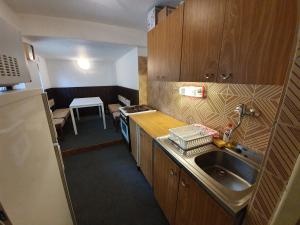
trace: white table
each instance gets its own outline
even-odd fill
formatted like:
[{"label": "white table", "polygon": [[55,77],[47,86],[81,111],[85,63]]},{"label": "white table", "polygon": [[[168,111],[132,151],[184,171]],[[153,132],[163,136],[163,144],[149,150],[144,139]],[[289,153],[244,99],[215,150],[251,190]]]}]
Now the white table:
[{"label": "white table", "polygon": [[99,116],[103,118],[103,125],[105,130],[106,128],[106,123],[104,111],[104,105],[102,100],[98,97],[91,97],[87,98],[77,98],[73,99],[73,100],[69,106],[72,120],[74,132],[76,136],[78,134],[77,129],[76,123],[74,115],[73,109],[76,109],[77,115],[78,120],[80,120],[79,111],[78,109],[80,108],[95,107],[99,107]]}]

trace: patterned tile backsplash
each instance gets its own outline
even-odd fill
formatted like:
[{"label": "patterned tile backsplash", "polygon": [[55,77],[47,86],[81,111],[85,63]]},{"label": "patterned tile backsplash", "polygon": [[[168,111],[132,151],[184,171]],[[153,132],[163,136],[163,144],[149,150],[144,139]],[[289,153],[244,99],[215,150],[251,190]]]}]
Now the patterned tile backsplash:
[{"label": "patterned tile backsplash", "polygon": [[205,87],[207,91],[207,97],[203,99],[183,96],[179,95],[179,87],[184,86],[199,86],[203,83],[179,82],[148,81],[148,104],[153,107],[180,120],[190,123],[200,123],[217,130],[220,131],[229,123],[236,124],[238,120],[238,115],[233,111],[239,103],[243,103],[258,110],[261,115],[257,118],[245,117],[241,126],[236,130],[233,136],[234,140],[254,150],[264,152],[267,148],[268,143],[275,120],[276,115],[279,105],[283,87],[282,86],[262,85],[225,84],[213,83],[205,83]]}]

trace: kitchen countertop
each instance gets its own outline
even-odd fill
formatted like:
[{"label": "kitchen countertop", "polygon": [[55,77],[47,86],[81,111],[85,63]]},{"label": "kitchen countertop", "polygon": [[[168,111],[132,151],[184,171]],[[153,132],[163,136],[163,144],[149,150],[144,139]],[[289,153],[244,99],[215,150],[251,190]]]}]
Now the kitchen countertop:
[{"label": "kitchen countertop", "polygon": [[169,133],[169,129],[181,126],[187,125],[186,123],[178,120],[161,112],[157,111],[157,112],[146,113],[131,115],[129,115],[130,119],[131,119],[136,123],[147,133],[153,138],[155,138],[166,135]]},{"label": "kitchen countertop", "polygon": [[[215,200],[219,202],[227,211],[236,216],[242,213],[248,202],[251,195],[250,193],[252,189],[245,192],[240,192],[233,195],[228,191],[223,188],[216,188],[209,179],[211,179],[198,171],[192,166],[188,162],[185,158],[168,149],[161,145],[162,144],[159,140],[164,136],[169,134],[169,129],[181,126],[187,125],[186,123],[178,120],[161,112],[157,111],[158,112],[145,113],[141,114],[129,115],[130,119],[131,119],[155,140],[155,142],[159,144],[165,152],[183,168],[193,177],[196,179],[200,186],[207,190]],[[218,149],[215,146],[214,149]]]}]

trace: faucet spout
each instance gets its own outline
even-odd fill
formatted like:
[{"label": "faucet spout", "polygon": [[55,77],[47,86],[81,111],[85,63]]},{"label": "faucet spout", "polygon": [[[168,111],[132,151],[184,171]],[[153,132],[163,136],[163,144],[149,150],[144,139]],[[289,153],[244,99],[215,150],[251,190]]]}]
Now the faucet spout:
[{"label": "faucet spout", "polygon": [[231,138],[234,132],[242,123],[243,118],[246,116],[258,117],[260,114],[256,109],[252,108],[247,108],[246,104],[240,103],[242,104],[237,105],[237,106],[234,111],[234,112],[238,113],[239,117],[238,123],[232,130],[230,139]]}]

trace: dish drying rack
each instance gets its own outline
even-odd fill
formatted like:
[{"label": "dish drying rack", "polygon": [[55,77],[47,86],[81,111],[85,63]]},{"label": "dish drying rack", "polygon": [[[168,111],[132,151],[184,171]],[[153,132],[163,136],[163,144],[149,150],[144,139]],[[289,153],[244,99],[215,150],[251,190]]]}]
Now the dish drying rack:
[{"label": "dish drying rack", "polygon": [[200,146],[212,143],[214,137],[218,136],[218,132],[214,130],[200,124],[191,124],[193,125],[189,125],[176,128],[169,129],[169,139],[177,144],[181,149],[186,150],[190,150]]}]

